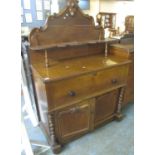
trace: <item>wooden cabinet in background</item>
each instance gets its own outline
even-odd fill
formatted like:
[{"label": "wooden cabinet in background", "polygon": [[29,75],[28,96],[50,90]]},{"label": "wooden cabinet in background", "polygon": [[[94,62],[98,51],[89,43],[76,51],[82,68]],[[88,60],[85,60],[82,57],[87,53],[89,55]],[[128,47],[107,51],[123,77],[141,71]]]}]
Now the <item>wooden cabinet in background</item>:
[{"label": "wooden cabinet in background", "polygon": [[104,12],[99,12],[96,16],[97,21],[100,26],[104,26],[102,27],[105,28],[115,29],[116,23],[116,13]]},{"label": "wooden cabinet in background", "polygon": [[128,16],[125,18],[125,32],[128,33],[134,33],[134,16],[132,15]]},{"label": "wooden cabinet in background", "polygon": [[96,16],[96,20],[98,24],[99,25],[103,27],[105,29],[109,28],[108,29],[110,33],[111,31],[110,36],[116,35],[117,34],[116,25],[116,13],[106,12],[99,12]]}]

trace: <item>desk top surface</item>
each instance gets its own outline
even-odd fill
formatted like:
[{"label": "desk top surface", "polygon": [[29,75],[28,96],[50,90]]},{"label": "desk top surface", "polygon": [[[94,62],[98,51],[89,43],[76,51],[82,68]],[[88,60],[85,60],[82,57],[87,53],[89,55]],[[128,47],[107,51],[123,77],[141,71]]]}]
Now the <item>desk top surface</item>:
[{"label": "desk top surface", "polygon": [[102,54],[97,54],[95,55],[80,57],[69,59],[57,61],[53,60],[49,60],[49,62],[50,66],[47,68],[45,67],[45,63],[40,63],[34,64],[32,68],[34,72],[38,74],[44,82],[55,81],[64,79],[76,76],[93,72],[105,69],[111,67],[125,64],[130,63],[130,61],[123,58],[123,59],[119,57],[113,56],[108,56],[106,59],[105,56]]}]

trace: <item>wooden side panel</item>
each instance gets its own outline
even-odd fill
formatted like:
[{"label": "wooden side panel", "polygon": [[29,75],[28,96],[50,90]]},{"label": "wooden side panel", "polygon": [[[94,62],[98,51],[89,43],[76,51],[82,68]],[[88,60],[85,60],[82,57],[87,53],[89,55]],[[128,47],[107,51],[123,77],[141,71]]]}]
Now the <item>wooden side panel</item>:
[{"label": "wooden side panel", "polygon": [[87,100],[73,106],[67,107],[63,109],[56,112],[55,120],[56,122],[57,130],[57,134],[59,138],[59,141],[63,142],[67,141],[71,139],[87,132],[90,130],[91,130],[92,122],[93,124],[91,113],[91,104],[95,103],[94,102],[94,99],[89,99],[91,100]]},{"label": "wooden side panel", "polygon": [[124,98],[123,106],[124,106],[128,103],[134,100],[134,53],[130,54],[130,55],[129,59],[133,61],[132,62],[129,66],[129,70],[127,80],[127,85]]},{"label": "wooden side panel", "polygon": [[48,125],[47,111],[48,109],[47,100],[46,96],[45,87],[44,83],[43,83],[37,73],[33,71],[34,83],[36,91],[36,95],[39,109],[40,117],[41,117],[41,121],[46,129],[46,130],[49,134]]},{"label": "wooden side panel", "polygon": [[95,110],[95,117],[94,115],[95,126],[99,124],[104,122],[106,118],[107,118],[115,113],[117,105],[118,97],[118,93],[119,95],[118,89],[113,91],[100,96],[96,97]]}]

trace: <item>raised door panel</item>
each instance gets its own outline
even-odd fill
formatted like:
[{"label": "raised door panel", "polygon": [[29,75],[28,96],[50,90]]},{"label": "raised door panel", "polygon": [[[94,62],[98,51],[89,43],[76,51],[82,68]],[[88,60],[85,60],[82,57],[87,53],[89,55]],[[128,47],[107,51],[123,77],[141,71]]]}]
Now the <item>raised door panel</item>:
[{"label": "raised door panel", "polygon": [[91,129],[92,124],[92,120],[91,111],[92,107],[91,107],[94,102],[94,99],[91,99],[80,103],[73,106],[68,107],[56,112],[56,117],[57,133],[60,141],[66,141],[73,138],[73,137],[77,137],[77,136],[87,132]]},{"label": "raised door panel", "polygon": [[113,91],[100,96],[96,97],[95,110],[95,117],[94,115],[95,126],[101,123],[102,123],[107,119],[112,116],[113,116],[114,112],[115,114],[117,103],[118,97],[118,93],[119,93],[118,89]]}]

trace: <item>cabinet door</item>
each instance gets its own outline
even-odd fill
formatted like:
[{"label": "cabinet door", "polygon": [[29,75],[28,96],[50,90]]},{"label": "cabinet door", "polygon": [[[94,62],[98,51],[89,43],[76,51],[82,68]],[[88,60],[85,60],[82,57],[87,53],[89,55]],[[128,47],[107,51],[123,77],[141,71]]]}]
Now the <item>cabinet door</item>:
[{"label": "cabinet door", "polygon": [[95,117],[94,115],[95,126],[100,124],[101,123],[102,123],[115,113],[117,104],[118,92],[118,90],[113,90],[115,91],[112,91],[103,95],[99,96],[96,98],[95,109]]},{"label": "cabinet door", "polygon": [[91,107],[93,102],[94,104],[94,99],[91,99],[80,103],[73,106],[68,107],[63,109],[64,110],[57,111],[56,118],[57,133],[60,141],[65,141],[82,134],[85,133],[90,130],[92,125],[93,121],[91,121],[92,117],[91,116]]}]

